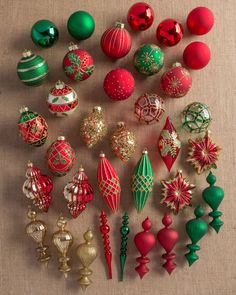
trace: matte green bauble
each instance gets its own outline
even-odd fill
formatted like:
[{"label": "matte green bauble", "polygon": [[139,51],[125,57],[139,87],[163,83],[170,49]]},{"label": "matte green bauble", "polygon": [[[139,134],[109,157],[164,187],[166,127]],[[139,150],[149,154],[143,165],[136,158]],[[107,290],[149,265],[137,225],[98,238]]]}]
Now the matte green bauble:
[{"label": "matte green bauble", "polygon": [[88,38],[93,34],[95,27],[95,23],[93,18],[88,12],[84,11],[75,11],[69,18],[67,24],[67,28],[71,36],[78,40],[84,40]]},{"label": "matte green bauble", "polygon": [[48,48],[52,46],[58,39],[58,34],[59,36],[58,30],[54,23],[48,20],[40,20],[34,24],[31,30],[31,37],[34,43],[39,46],[43,48]]}]

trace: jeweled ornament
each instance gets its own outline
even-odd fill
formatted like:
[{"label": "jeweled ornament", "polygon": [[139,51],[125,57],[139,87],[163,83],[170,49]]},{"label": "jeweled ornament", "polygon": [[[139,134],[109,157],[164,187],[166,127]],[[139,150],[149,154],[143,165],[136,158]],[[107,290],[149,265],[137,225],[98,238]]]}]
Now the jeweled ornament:
[{"label": "jeweled ornament", "polygon": [[63,60],[63,68],[65,72],[65,73],[70,80],[78,81],[82,81],[87,79],[91,76],[94,71],[95,68],[93,59],[91,55],[86,51],[82,49],[79,49],[78,45],[75,44],[71,42],[68,47],[69,51],[68,52],[65,56]]},{"label": "jeweled ornament", "polygon": [[58,39],[59,33],[57,28],[54,23],[48,20],[39,20],[32,26],[31,33],[31,37],[33,42],[37,45],[43,48],[48,48],[53,46],[54,44]]},{"label": "jeweled ornament", "polygon": [[209,8],[205,7],[196,7],[188,14],[187,21],[186,20],[187,27],[190,32],[191,33],[197,35],[203,35],[209,32],[212,28],[214,24],[214,16],[212,12]]},{"label": "jeweled ornament", "polygon": [[17,65],[17,73],[19,78],[25,85],[32,86],[36,86],[41,85],[43,81],[47,78],[48,72],[48,65],[45,59],[44,59],[40,56],[35,54],[30,50],[24,50],[23,55],[22,53],[23,56]]},{"label": "jeweled ornament", "polygon": [[154,18],[154,12],[151,6],[148,4],[144,2],[140,2],[133,4],[130,8],[127,15],[127,20],[130,26],[134,29],[138,31],[142,31],[146,30],[152,25]]},{"label": "jeweled ornament", "polygon": [[181,23],[173,19],[167,19],[158,24],[156,35],[157,39],[162,45],[169,46],[174,46],[178,44],[181,40],[183,37],[184,31],[182,26]]},{"label": "jeweled ornament", "polygon": [[127,213],[127,212],[123,215],[122,220],[122,225],[120,229],[121,238],[120,255],[120,280],[123,281],[124,277],[124,270],[126,261],[127,253],[127,249],[128,237],[130,230],[128,224],[129,226],[129,217]]},{"label": "jeweled ornament", "polygon": [[50,89],[49,94],[47,98],[47,105],[49,109],[50,113],[51,113],[57,117],[64,117],[69,115],[73,113],[78,106],[78,98],[76,93],[74,89],[63,82],[59,80],[58,80],[53,88]]},{"label": "jeweled ornament", "polygon": [[142,44],[135,53],[134,56],[134,66],[139,73],[149,76],[153,75],[159,72],[163,66],[164,62],[164,54],[160,47],[154,44]]},{"label": "jeweled ornament", "polygon": [[45,142],[47,138],[48,134],[48,126],[45,120],[42,116],[35,112],[31,111],[26,107],[22,107],[20,110],[21,115],[19,120],[18,123],[18,128],[20,135],[24,141],[30,145],[38,147],[43,145]]}]

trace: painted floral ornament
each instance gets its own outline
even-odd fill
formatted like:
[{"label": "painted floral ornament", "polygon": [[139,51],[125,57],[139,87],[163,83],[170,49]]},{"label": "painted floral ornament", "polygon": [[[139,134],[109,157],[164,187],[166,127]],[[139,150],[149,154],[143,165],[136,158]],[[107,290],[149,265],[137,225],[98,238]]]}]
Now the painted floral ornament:
[{"label": "painted floral ornament", "polygon": [[195,185],[191,184],[190,184],[188,180],[182,176],[182,171],[178,170],[174,178],[172,179],[160,181],[163,187],[163,190],[161,204],[165,204],[177,214],[185,207],[190,205],[190,203],[192,196],[192,191],[195,187]]}]

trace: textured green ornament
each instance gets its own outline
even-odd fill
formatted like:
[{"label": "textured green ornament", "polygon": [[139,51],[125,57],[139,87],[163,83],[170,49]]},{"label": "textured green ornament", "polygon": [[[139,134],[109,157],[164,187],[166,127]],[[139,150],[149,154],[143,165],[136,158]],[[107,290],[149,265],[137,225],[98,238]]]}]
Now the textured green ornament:
[{"label": "textured green ornament", "polygon": [[67,24],[67,28],[71,36],[78,40],[84,40],[88,38],[93,34],[95,27],[95,23],[93,18],[88,12],[84,11],[75,11],[69,18]]},{"label": "textured green ornament", "polygon": [[120,280],[123,281],[124,275],[124,270],[127,254],[127,247],[128,235],[130,231],[128,226],[129,222],[129,217],[127,213],[125,213],[122,218],[123,219],[121,229],[120,227],[121,239],[120,256]]},{"label": "textured green ornament", "polygon": [[58,39],[58,34],[59,36],[58,30],[54,23],[48,20],[39,20],[39,21],[35,23],[32,27],[31,32],[31,37],[34,43],[39,46],[43,48],[48,48],[52,46]]},{"label": "textured green ornament", "polygon": [[137,50],[134,56],[134,65],[137,70],[138,71],[142,74],[150,76],[155,74],[159,72],[163,66],[164,60],[164,54],[162,50],[157,45],[151,44],[144,44]]},{"label": "textured green ornament", "polygon": [[25,50],[23,53],[23,57],[21,59],[18,63],[17,68],[17,73],[20,80],[25,84],[29,86],[36,86],[40,85],[44,81],[48,74],[48,65],[46,61],[40,56],[33,53],[29,50]]},{"label": "textured green ornament", "polygon": [[214,228],[217,233],[218,233],[221,227],[224,223],[218,217],[222,216],[222,212],[217,210],[222,201],[224,197],[224,193],[223,189],[219,187],[214,185],[216,181],[216,177],[210,172],[206,179],[210,186],[207,188],[203,190],[202,196],[205,202],[210,206],[213,211],[208,215],[213,218],[209,225]]},{"label": "textured green ornament", "polygon": [[138,212],[140,212],[144,207],[152,191],[153,185],[153,173],[147,150],[144,150],[140,159],[135,168],[133,177],[132,178],[132,182],[131,187],[133,194],[136,207]]},{"label": "textured green ornament", "polygon": [[196,218],[191,220],[186,223],[186,231],[192,242],[192,244],[188,244],[187,247],[190,250],[185,256],[188,261],[190,267],[197,259],[198,261],[199,257],[196,253],[196,251],[200,250],[200,246],[197,245],[198,241],[206,234],[208,230],[208,226],[206,222],[200,218],[205,214],[205,213],[203,208],[201,206],[197,206],[194,211]]}]

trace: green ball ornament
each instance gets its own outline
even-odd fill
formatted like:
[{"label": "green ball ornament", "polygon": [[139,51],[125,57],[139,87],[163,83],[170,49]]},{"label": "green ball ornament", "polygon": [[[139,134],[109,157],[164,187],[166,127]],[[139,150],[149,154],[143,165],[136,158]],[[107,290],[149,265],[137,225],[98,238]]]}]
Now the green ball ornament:
[{"label": "green ball ornament", "polygon": [[95,23],[93,18],[88,12],[84,11],[75,11],[69,18],[67,24],[67,29],[71,36],[78,40],[84,40],[88,38],[93,34],[95,27]]},{"label": "green ball ornament", "polygon": [[48,48],[54,45],[54,44],[58,39],[58,34],[59,36],[58,30],[54,23],[48,20],[39,20],[39,21],[35,23],[32,27],[31,32],[31,37],[33,41],[36,45],[41,47],[44,48]]},{"label": "green ball ornament", "polygon": [[134,57],[134,65],[138,72],[140,72],[140,73],[148,76],[153,75],[159,72],[163,66],[164,62],[164,54],[160,47],[156,45],[152,44],[144,44],[135,52]]}]

